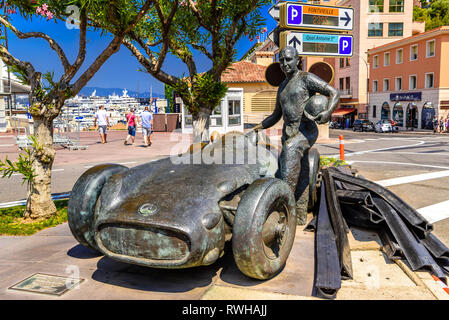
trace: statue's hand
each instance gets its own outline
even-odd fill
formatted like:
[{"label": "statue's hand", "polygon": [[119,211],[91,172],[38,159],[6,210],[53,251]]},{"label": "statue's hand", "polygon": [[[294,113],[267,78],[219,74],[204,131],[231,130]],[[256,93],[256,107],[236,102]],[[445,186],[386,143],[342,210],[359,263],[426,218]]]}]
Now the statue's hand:
[{"label": "statue's hand", "polygon": [[328,111],[323,111],[314,118],[314,121],[318,123],[319,124],[325,124],[329,122],[331,118],[331,113]]}]

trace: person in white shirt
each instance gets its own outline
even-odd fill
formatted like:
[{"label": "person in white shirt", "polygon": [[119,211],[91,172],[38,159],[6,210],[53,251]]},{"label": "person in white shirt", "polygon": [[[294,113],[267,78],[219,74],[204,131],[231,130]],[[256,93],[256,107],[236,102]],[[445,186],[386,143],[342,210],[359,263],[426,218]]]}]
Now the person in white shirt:
[{"label": "person in white shirt", "polygon": [[109,126],[109,119],[107,115],[106,111],[103,106],[99,106],[99,110],[97,111],[95,115],[94,126],[97,127],[97,119],[98,121],[98,128],[100,135],[102,145],[103,144],[107,143],[107,129]]}]

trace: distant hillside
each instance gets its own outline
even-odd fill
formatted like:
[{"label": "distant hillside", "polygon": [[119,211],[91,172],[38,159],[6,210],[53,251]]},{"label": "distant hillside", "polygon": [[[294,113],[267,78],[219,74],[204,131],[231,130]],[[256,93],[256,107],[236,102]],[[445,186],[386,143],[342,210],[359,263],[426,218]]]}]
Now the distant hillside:
[{"label": "distant hillside", "polygon": [[[125,88],[109,88],[89,87],[85,87],[80,91],[80,95],[89,96],[91,95],[94,90],[96,90],[96,95],[106,97],[115,93],[116,94],[120,96],[121,96],[124,89]],[[133,97],[140,97],[144,98],[146,97],[150,97],[150,92],[141,92],[139,93],[135,91],[129,90],[128,91],[128,96]],[[159,98],[164,98],[164,94],[153,92],[151,96]]]}]

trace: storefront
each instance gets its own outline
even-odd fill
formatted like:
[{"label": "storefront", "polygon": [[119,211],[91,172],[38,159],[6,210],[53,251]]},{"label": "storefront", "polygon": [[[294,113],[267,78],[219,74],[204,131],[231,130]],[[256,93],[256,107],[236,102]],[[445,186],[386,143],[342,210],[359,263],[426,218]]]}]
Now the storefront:
[{"label": "storefront", "polygon": [[[210,117],[209,134],[211,134],[215,131],[221,134],[224,134],[231,131],[237,131],[244,132],[243,121],[243,89],[239,88],[229,88],[225,97],[220,104],[212,113]],[[182,133],[193,133],[193,121],[192,116],[184,106],[182,106]]]},{"label": "storefront", "polygon": [[399,102],[398,102],[394,105],[393,110],[393,120],[401,127],[405,126],[404,125],[404,110],[402,104]]},{"label": "storefront", "polygon": [[381,115],[381,120],[386,120],[390,119],[390,107],[387,101],[382,104]]},{"label": "storefront", "polygon": [[341,105],[339,109],[335,110],[332,114],[332,121],[334,122],[338,122],[342,128],[348,128],[352,127],[353,122],[354,122],[357,111],[354,107],[350,106]]},{"label": "storefront", "polygon": [[432,102],[426,102],[423,106],[421,120],[422,118],[422,128],[425,129],[432,130],[433,128],[433,119],[436,113],[436,111]]}]

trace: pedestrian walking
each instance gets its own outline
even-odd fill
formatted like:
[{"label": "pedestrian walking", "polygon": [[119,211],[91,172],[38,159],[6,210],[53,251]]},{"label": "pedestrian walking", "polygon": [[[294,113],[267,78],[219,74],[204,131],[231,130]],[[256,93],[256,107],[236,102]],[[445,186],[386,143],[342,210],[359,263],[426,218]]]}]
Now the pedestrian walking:
[{"label": "pedestrian walking", "polygon": [[440,117],[439,126],[439,132],[442,133],[443,133],[444,129],[444,123],[443,116]]},{"label": "pedestrian walking", "polygon": [[135,139],[137,123],[137,118],[135,114],[134,113],[134,108],[131,108],[129,113],[126,115],[127,125],[128,134],[127,137],[124,142],[124,146],[128,144],[128,141],[131,137],[132,145],[135,146]]},{"label": "pedestrian walking", "polygon": [[446,122],[445,120],[446,126],[446,132],[449,133],[449,113],[446,118]]},{"label": "pedestrian walking", "polygon": [[144,139],[145,147],[151,146],[152,142],[151,141],[152,130],[153,122],[153,115],[149,112],[149,108],[145,107],[144,111],[142,112],[140,116],[142,127],[142,131]]},{"label": "pedestrian walking", "polygon": [[433,126],[433,132],[436,133],[437,133],[438,129],[439,122],[438,121],[438,117],[439,116],[435,115],[432,122]]},{"label": "pedestrian walking", "polygon": [[97,125],[98,123],[98,128],[101,140],[102,145],[103,144],[107,143],[107,130],[109,127],[109,118],[105,109],[103,105],[101,105],[95,115],[94,125],[97,129]]}]

